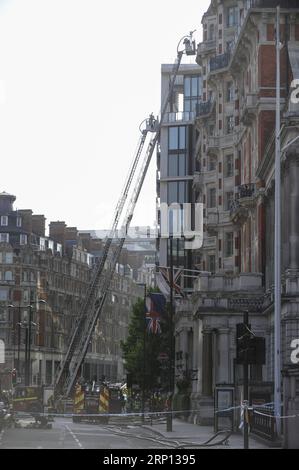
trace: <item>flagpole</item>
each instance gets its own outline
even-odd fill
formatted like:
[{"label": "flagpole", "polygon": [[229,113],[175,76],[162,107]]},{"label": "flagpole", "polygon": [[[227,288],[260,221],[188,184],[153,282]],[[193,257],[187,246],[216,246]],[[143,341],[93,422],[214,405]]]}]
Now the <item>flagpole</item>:
[{"label": "flagpole", "polygon": [[173,236],[171,235],[169,239],[170,251],[170,273],[169,277],[170,283],[170,310],[169,314],[170,318],[169,327],[169,346],[170,352],[169,365],[170,363],[169,372],[169,405],[168,409],[169,413],[167,415],[167,432],[172,432],[173,428],[173,418],[172,414],[173,406],[173,391],[174,385],[173,381],[174,369],[173,365],[174,359],[173,328]]}]

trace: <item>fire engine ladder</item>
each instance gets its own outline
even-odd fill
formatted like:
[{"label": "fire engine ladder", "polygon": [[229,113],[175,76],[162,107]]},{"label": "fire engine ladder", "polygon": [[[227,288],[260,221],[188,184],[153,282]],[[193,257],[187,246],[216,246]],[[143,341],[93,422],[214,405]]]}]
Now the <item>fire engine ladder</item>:
[{"label": "fire engine ladder", "polygon": [[97,322],[101,314],[113,275],[127,235],[134,212],[135,207],[139,197],[155,147],[159,138],[161,128],[173,91],[178,71],[184,51],[179,51],[177,61],[174,68],[168,94],[161,112],[160,121],[156,123],[153,135],[148,145],[134,189],[127,210],[122,227],[120,236],[116,239],[116,243],[112,244],[112,239],[117,235],[117,227],[128,196],[129,191],[140,157],[145,141],[147,132],[145,131],[143,135],[127,181],[124,190],[116,208],[114,221],[108,238],[105,245],[103,255],[96,268],[76,325],[72,333],[69,347],[58,373],[55,383],[55,393],[61,393],[65,396],[69,396],[75,384],[81,366],[85,357]]}]

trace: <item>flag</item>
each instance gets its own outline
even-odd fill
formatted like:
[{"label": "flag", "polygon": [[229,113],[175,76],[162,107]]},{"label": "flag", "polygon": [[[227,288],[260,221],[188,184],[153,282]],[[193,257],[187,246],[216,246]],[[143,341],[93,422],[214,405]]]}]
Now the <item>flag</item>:
[{"label": "flag", "polygon": [[[157,273],[156,277],[156,281],[159,288],[168,298],[170,294],[170,268],[166,267],[159,267],[159,273]],[[179,295],[183,298],[184,297],[184,293],[179,284],[178,285],[178,280],[179,280],[182,275],[183,277],[184,272],[182,268],[178,268],[180,269],[174,269],[173,276],[173,281],[172,285],[175,295]]]},{"label": "flag", "polygon": [[157,293],[150,293],[146,299],[146,314],[147,332],[154,334],[161,334],[161,324],[160,326],[161,318],[165,313],[166,300],[163,294]]}]

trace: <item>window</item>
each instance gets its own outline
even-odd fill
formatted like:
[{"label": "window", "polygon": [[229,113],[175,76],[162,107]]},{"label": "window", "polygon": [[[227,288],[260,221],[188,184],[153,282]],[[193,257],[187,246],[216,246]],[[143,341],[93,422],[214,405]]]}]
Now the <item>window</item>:
[{"label": "window", "polygon": [[5,274],[5,281],[12,281],[13,279],[13,275],[11,271],[6,271]]},{"label": "window", "polygon": [[8,300],[9,294],[8,296],[9,292],[8,288],[0,287],[0,301],[4,301]]},{"label": "window", "polygon": [[236,6],[232,7],[229,7],[227,11],[227,26],[230,27],[236,26],[238,23],[238,7]]},{"label": "window", "polygon": [[208,194],[208,206],[209,208],[213,208],[216,207],[216,188],[210,188]]},{"label": "window", "polygon": [[228,116],[227,119],[227,134],[232,134],[234,130],[234,116]]},{"label": "window", "polygon": [[178,127],[170,127],[169,129],[168,144],[168,149],[171,150],[185,149],[186,147],[186,130],[185,126],[179,126],[181,127],[176,126]]},{"label": "window", "polygon": [[209,41],[211,41],[215,39],[215,26],[214,24],[210,24],[209,29]]},{"label": "window", "polygon": [[1,261],[1,257],[2,259],[2,263],[5,264],[12,264],[13,262],[13,253],[9,252],[5,253],[6,252],[2,253],[2,256],[0,256],[0,263]]},{"label": "window", "polygon": [[22,218],[18,216],[16,220],[16,225],[17,227],[21,227],[22,225]]},{"label": "window", "polygon": [[234,173],[234,161],[233,156],[232,154],[225,156],[225,176],[228,177],[232,177]]},{"label": "window", "polygon": [[211,156],[209,159],[208,164],[208,171],[212,171],[216,170],[216,168],[217,160],[215,156]]},{"label": "window", "polygon": [[8,216],[1,216],[1,226],[8,226]]},{"label": "window", "polygon": [[168,183],[168,204],[176,203],[180,203],[181,204],[186,202],[186,184],[187,183],[179,181],[181,182],[172,182]]},{"label": "window", "polygon": [[27,235],[25,234],[21,234],[20,237],[20,245],[26,245],[27,243]]},{"label": "window", "polygon": [[227,212],[228,211],[231,209],[232,204],[234,200],[234,192],[227,192],[226,195],[226,199],[225,204]]},{"label": "window", "polygon": [[168,176],[174,176],[172,177],[181,176],[186,176],[187,172],[186,171],[186,155],[184,154],[169,154],[168,157]]},{"label": "window", "polygon": [[196,110],[196,106],[199,102],[201,98],[202,94],[202,77],[198,75],[191,76],[184,76],[184,112],[191,112]]},{"label": "window", "polygon": [[10,243],[9,242],[9,234],[7,233],[0,233],[0,242]]},{"label": "window", "polygon": [[213,274],[215,273],[216,269],[216,260],[215,255],[209,255],[208,258],[208,271],[212,273]]},{"label": "window", "polygon": [[228,232],[230,233],[226,233],[225,238],[225,251],[226,257],[230,257],[233,256],[233,245],[234,233],[232,232]]},{"label": "window", "polygon": [[227,102],[230,102],[234,100],[234,83],[231,81],[227,83],[227,91],[226,96]]}]

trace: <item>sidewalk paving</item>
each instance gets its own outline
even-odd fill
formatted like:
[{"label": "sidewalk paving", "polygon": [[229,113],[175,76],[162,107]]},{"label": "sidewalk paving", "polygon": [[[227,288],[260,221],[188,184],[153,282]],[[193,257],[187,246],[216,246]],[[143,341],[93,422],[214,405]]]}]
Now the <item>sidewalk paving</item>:
[{"label": "sidewalk paving", "polygon": [[[195,443],[203,443],[210,439],[215,433],[213,426],[202,426],[189,423],[174,418],[173,423],[173,432],[166,432],[166,424],[164,423],[149,425],[145,425],[144,427],[153,431],[162,437],[172,440],[185,441]],[[219,445],[213,448],[219,448],[244,449],[243,436],[241,433],[233,433],[229,438],[229,445]],[[249,449],[266,449],[272,447],[264,443],[260,442],[250,434],[249,437]],[[219,442],[224,436],[220,435],[211,443]]]}]

